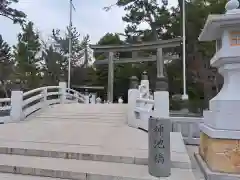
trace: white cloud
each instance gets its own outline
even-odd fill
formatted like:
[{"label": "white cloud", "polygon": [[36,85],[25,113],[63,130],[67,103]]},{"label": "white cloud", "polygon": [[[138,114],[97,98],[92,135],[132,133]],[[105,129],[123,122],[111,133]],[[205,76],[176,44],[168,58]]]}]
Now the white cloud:
[{"label": "white cloud", "polygon": [[[120,8],[114,7],[110,12],[105,12],[102,8],[109,5],[113,4],[116,0],[73,0],[76,10],[73,14],[73,25],[77,27],[78,31],[83,35],[90,34],[91,42],[93,43],[97,42],[102,36],[108,32],[123,32],[125,25],[122,20],[122,16],[124,15],[124,10]],[[42,37],[46,38],[50,35],[53,28],[65,29],[69,22],[69,0],[20,0],[20,2],[14,6],[18,9],[24,11],[27,15],[29,20],[33,21],[36,27],[41,33]],[[5,40],[11,44],[15,44],[16,40],[17,34],[20,30],[20,26],[12,24],[12,21],[0,16],[0,22],[1,26],[0,30],[0,34],[2,34]],[[177,0],[169,0],[171,5],[176,5]]]}]

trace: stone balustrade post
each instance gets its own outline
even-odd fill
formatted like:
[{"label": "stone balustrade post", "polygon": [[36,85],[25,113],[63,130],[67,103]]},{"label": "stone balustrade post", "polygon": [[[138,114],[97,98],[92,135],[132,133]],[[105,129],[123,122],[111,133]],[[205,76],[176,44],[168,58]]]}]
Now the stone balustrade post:
[{"label": "stone balustrade post", "polygon": [[14,89],[11,93],[11,101],[10,105],[11,103],[10,118],[10,122],[18,122],[24,119],[23,108],[23,91],[20,90],[20,81],[19,79],[16,83],[16,85]]},{"label": "stone balustrade post", "polygon": [[96,99],[96,104],[101,104],[102,103],[102,99],[99,97],[97,98]]},{"label": "stone balustrade post", "polygon": [[85,100],[86,101],[83,103],[88,104],[91,102],[89,102],[90,100],[88,91],[86,90],[84,94]]},{"label": "stone balustrade post", "polygon": [[91,93],[92,97],[91,98],[91,104],[96,104],[96,93]]},{"label": "stone balustrade post", "polygon": [[20,91],[15,90],[11,92],[11,107],[10,114],[11,122],[16,122],[20,121],[24,119],[23,108],[23,92],[19,90]]},{"label": "stone balustrade post", "polygon": [[79,96],[77,92],[74,92],[74,94],[75,102],[78,103],[79,101]]},{"label": "stone balustrade post", "polygon": [[41,101],[42,105],[42,108],[44,108],[48,106],[47,97],[48,93],[47,88],[45,88],[41,91],[42,97]]},{"label": "stone balustrade post", "polygon": [[[149,99],[150,99],[150,92],[148,76],[146,71],[144,71],[141,77],[141,83],[139,91],[140,91],[140,98]],[[150,113],[146,112],[141,112],[140,115],[140,121],[139,121],[141,128],[146,129],[148,129],[148,123],[150,115]],[[151,109],[153,105],[151,104],[147,104],[142,102],[142,103],[139,104],[139,108],[140,107],[144,109]]]},{"label": "stone balustrade post", "polygon": [[156,91],[154,93],[154,109],[153,116],[157,118],[169,118],[170,111],[169,108],[169,98],[168,85],[167,78],[165,77],[158,77],[156,81]]},{"label": "stone balustrade post", "polygon": [[146,95],[144,92],[143,97],[141,92],[140,91],[142,98],[148,98],[149,96],[149,83],[148,76],[146,71],[144,71],[141,77],[140,88],[144,86],[145,91],[144,89],[145,92],[146,90]]},{"label": "stone balustrade post", "polygon": [[67,92],[66,94],[67,87],[67,83],[65,82],[59,82],[59,87],[60,99],[60,103],[63,104],[66,102],[66,96]]},{"label": "stone balustrade post", "polygon": [[138,98],[140,97],[140,93],[138,89],[138,78],[135,76],[134,76],[130,78],[130,87],[128,91],[128,107],[127,122],[129,126],[133,127],[138,128],[138,123],[136,119],[135,110],[137,97]]}]

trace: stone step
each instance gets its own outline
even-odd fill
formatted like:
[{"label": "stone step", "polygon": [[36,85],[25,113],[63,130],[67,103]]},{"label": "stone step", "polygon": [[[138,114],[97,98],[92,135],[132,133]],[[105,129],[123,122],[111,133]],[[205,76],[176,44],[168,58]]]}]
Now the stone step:
[{"label": "stone step", "polygon": [[103,116],[102,117],[98,116],[100,117],[88,116],[90,117],[82,116],[52,116],[46,115],[44,116],[39,116],[35,118],[40,119],[38,118],[43,119],[47,119],[51,118],[52,120],[52,118],[63,119],[84,119],[88,120],[86,119],[94,120],[99,121],[97,120],[101,121],[103,120],[110,121],[126,121],[126,117],[109,117],[105,116],[107,117]]},{"label": "stone step", "polygon": [[147,158],[132,157],[128,156],[112,155],[105,153],[104,152],[100,154],[98,153],[93,154],[93,153],[76,152],[64,151],[44,150],[42,149],[32,149],[18,148],[0,147],[0,154],[18,155],[27,156],[43,157],[56,158],[68,159],[83,160],[97,161],[110,162],[119,163],[132,164],[143,165],[147,165]]},{"label": "stone step", "polygon": [[[56,122],[58,122],[58,124],[67,124],[71,123],[80,124],[90,124],[99,125],[99,127],[108,126],[115,127],[124,126],[126,125],[125,121],[106,121],[102,120],[102,121],[97,120],[81,119],[59,119],[57,120],[53,118],[46,118],[42,119],[40,118],[36,120],[40,121],[39,122],[39,124],[43,123],[47,123],[54,124]],[[34,122],[35,125],[38,123]],[[31,123],[32,122],[28,123],[31,124]]]},{"label": "stone step", "polygon": [[87,114],[92,113],[107,114],[105,113],[112,114],[126,114],[127,112],[127,110],[123,109],[119,109],[103,108],[94,108],[90,107],[86,108],[74,108],[74,107],[70,109],[64,108],[47,108],[44,112],[50,113],[54,113],[57,114],[57,113],[61,114],[65,113],[72,114]]},{"label": "stone step", "polygon": [[[143,165],[138,165],[118,163],[102,162],[93,161],[62,159],[42,157],[34,157],[14,155],[10,155],[0,154],[0,172],[5,173],[10,173],[26,175],[40,176],[44,177],[61,178],[76,180],[102,180],[109,179],[144,180],[154,180],[159,178],[155,178],[149,175],[148,171],[148,167]],[[195,180],[192,171],[188,169],[171,168],[171,176],[167,178],[161,178],[163,180]]]},{"label": "stone step", "polygon": [[[123,106],[127,106],[127,104],[121,104],[117,103],[107,104],[108,103],[104,104],[89,104],[79,103],[75,106],[87,106],[85,105],[92,106],[101,106],[99,107],[104,106],[115,106],[119,107]],[[54,105],[57,106],[59,106],[59,104]],[[64,103],[63,105],[65,105]]]},{"label": "stone step", "polygon": [[[112,109],[61,109],[57,110],[53,110],[55,111],[51,110],[45,112],[52,112],[59,113],[57,112],[61,113],[66,112],[74,114],[77,113],[77,114],[80,113],[84,113],[88,112],[87,113],[91,112],[98,113],[108,113],[112,114],[116,113],[114,114],[120,113],[118,114],[122,113],[126,113],[127,112],[126,110]],[[90,106],[89,108],[91,108]]]},{"label": "stone step", "polygon": [[61,114],[69,113],[67,114],[87,114],[91,113],[106,114],[126,114],[127,112],[128,111],[118,110],[119,111],[108,109],[97,109],[99,110],[91,109],[92,110],[86,109],[77,109],[73,111],[69,110],[62,109],[58,110],[51,111],[49,110],[44,112],[50,113]]},{"label": "stone step", "polygon": [[77,122],[81,123],[82,121],[82,123],[87,122],[92,122],[92,123],[94,122],[99,123],[97,122],[106,123],[121,124],[125,124],[126,120],[125,118],[119,119],[109,119],[105,118],[107,119],[100,118],[96,119],[97,118],[80,118],[82,117],[76,118],[57,118],[57,121],[56,118],[52,117],[46,117],[44,118],[36,118],[36,120],[44,122],[49,122],[49,121],[51,122],[56,121],[60,123],[60,122],[64,122],[69,121],[74,122],[78,123]]},{"label": "stone step", "polygon": [[64,117],[64,118],[68,117],[72,118],[70,117],[74,118],[76,117],[91,118],[121,118],[125,117],[126,119],[126,115],[125,114],[121,115],[113,115],[109,114],[111,115],[105,114],[93,114],[89,113],[91,114],[72,114],[74,115],[70,114],[72,115],[66,114],[43,114],[35,117]]},{"label": "stone step", "polygon": [[51,114],[74,114],[72,115],[77,114],[88,114],[92,113],[103,114],[118,115],[122,115],[127,113],[124,111],[110,111],[106,109],[107,110],[97,110],[99,111],[91,110],[79,110],[73,111],[75,112],[65,110],[59,111],[44,111]]},{"label": "stone step", "polygon": [[[30,142],[10,142],[0,141],[0,154],[19,155],[25,156],[46,157],[53,158],[70,159],[81,160],[96,161],[109,162],[129,164],[146,165],[148,164],[147,153],[148,152],[140,150],[138,151],[132,151],[128,149],[117,149],[119,150],[111,149],[103,149],[99,146],[84,146],[70,145],[63,147],[62,144],[36,143]],[[188,155],[181,152],[171,151],[171,159],[172,163],[171,167],[174,168],[191,169],[191,164]]]},{"label": "stone step", "polygon": [[87,109],[91,108],[92,109],[109,109],[114,110],[112,109],[119,110],[127,110],[128,105],[113,105],[109,104],[105,105],[91,104],[79,104],[75,103],[77,104],[72,104],[56,105],[51,107],[53,107],[52,110],[55,106],[56,107],[60,109],[70,110],[72,111],[76,109],[76,110]]},{"label": "stone step", "polygon": [[3,180],[62,180],[58,178],[43,177],[41,177],[26,175],[14,174],[6,173],[0,173],[0,179]]},{"label": "stone step", "polygon": [[126,115],[126,112],[118,111],[118,112],[106,110],[99,111],[84,110],[85,111],[81,110],[80,112],[80,110],[73,112],[67,111],[61,110],[63,111],[43,111],[46,113],[56,115],[82,115],[97,114],[104,115],[106,114],[114,116],[115,115]]},{"label": "stone step", "polygon": [[[72,107],[78,108],[82,107],[81,108],[93,107],[104,108],[108,107],[111,108],[126,108],[129,106],[126,104],[120,104],[122,105],[118,104],[87,104],[81,103],[77,103],[75,104],[71,104]],[[56,104],[55,107],[58,106],[58,107],[61,106],[59,107],[65,107],[69,108],[69,105],[67,104],[65,104],[62,106],[62,104],[60,105],[61,104]]]}]

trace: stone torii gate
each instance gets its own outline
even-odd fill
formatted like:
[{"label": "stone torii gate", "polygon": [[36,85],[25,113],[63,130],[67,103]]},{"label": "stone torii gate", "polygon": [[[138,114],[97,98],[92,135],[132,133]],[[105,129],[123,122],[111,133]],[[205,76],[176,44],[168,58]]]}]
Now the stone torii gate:
[{"label": "stone torii gate", "polygon": [[[170,60],[179,59],[179,57],[177,56],[163,56],[163,49],[166,48],[171,48],[179,46],[182,40],[182,38],[174,38],[176,39],[166,40],[162,40],[150,42],[143,42],[136,44],[113,45],[90,45],[90,48],[94,50],[95,53],[108,53],[108,59],[97,61],[93,64],[98,65],[108,64],[108,101],[113,102],[113,92],[114,70],[114,64],[123,63],[145,62],[150,61],[157,61],[157,77],[160,78],[164,77],[163,69],[164,65],[164,60]],[[144,51],[145,50],[156,50],[156,55],[153,55],[148,57],[144,57],[138,56],[139,51]],[[119,52],[132,52],[132,57],[130,58],[114,58],[114,53],[118,53]]]}]

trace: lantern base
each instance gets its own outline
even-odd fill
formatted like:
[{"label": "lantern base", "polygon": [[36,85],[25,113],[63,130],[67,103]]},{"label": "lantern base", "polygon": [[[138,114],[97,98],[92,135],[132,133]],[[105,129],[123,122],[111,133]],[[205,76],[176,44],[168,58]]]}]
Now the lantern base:
[{"label": "lantern base", "polygon": [[214,172],[227,173],[239,174],[240,176],[240,140],[238,139],[230,139],[212,138],[206,134],[202,132],[200,138],[200,142],[199,153],[202,159],[207,165],[210,170]]},{"label": "lantern base", "polygon": [[196,153],[195,155],[194,153],[197,162],[206,180],[231,180],[229,179],[234,180],[238,180],[240,179],[240,175],[238,174],[233,174],[225,173],[215,172],[210,169],[209,168],[205,161],[203,159],[200,155]]}]

